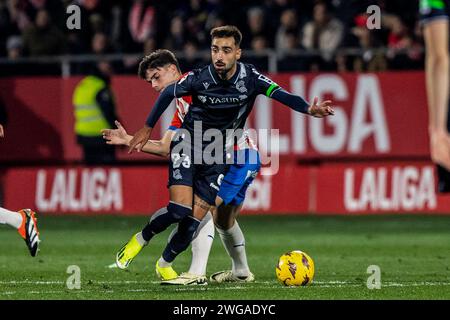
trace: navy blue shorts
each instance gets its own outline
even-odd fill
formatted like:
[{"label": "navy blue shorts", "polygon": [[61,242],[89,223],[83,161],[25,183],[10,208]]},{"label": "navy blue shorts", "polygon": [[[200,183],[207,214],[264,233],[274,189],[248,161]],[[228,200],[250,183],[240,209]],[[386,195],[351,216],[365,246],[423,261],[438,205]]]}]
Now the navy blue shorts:
[{"label": "navy blue shorts", "polygon": [[419,8],[420,18],[420,22],[422,25],[430,22],[435,20],[444,19],[449,19],[449,0],[420,0]]},{"label": "navy blue shorts", "polygon": [[222,182],[218,195],[223,200],[225,204],[236,205],[242,204],[245,198],[246,191],[255,178],[261,167],[260,157],[258,151],[253,149],[237,150],[234,155],[235,157],[235,163],[231,165]]},{"label": "navy blue shorts", "polygon": [[[179,185],[184,185],[192,187],[195,194],[210,205],[215,205],[215,200],[223,178],[230,165],[224,164],[194,164],[193,161],[189,146],[182,141],[172,141],[170,150],[169,177],[168,186]],[[180,150],[180,144],[185,144],[184,152]],[[176,146],[178,146],[177,151],[172,150]]]}]

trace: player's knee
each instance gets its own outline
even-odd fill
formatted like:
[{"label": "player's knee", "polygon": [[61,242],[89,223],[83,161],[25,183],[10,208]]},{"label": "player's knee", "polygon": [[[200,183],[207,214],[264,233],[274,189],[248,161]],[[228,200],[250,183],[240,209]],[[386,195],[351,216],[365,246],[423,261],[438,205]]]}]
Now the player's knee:
[{"label": "player's knee", "polygon": [[174,202],[171,201],[167,207],[169,214],[173,217],[174,221],[180,221],[185,217],[191,214],[192,212],[192,208],[188,206]]}]

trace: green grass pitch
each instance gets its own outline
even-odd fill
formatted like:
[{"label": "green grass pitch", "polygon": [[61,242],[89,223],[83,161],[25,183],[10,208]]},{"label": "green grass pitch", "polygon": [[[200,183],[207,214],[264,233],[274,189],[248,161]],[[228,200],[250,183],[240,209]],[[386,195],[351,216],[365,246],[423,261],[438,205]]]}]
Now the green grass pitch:
[{"label": "green grass pitch", "polygon": [[[350,217],[288,216],[264,216],[240,217],[240,224],[246,236],[249,264],[256,277],[256,283],[176,287],[160,286],[154,271],[154,265],[165,244],[169,231],[157,236],[149,246],[144,249],[126,271],[108,268],[114,261],[115,251],[146,223],[146,217],[58,217],[40,216],[39,223],[42,241],[39,256],[31,259],[23,242],[14,230],[5,226],[0,226],[0,299],[270,299],[450,299],[450,216],[406,216],[354,216]],[[296,249],[303,250],[313,258],[316,269],[314,282],[310,287],[288,288],[278,284],[275,275],[275,266],[279,256],[285,252]],[[208,274],[230,268],[230,262],[216,233],[208,267]],[[81,290],[69,290],[66,286],[69,265],[77,265],[81,270]],[[368,290],[367,285],[368,265],[378,265],[381,269],[381,289]],[[174,267],[178,272],[187,271],[191,255],[189,249],[176,260]]]}]

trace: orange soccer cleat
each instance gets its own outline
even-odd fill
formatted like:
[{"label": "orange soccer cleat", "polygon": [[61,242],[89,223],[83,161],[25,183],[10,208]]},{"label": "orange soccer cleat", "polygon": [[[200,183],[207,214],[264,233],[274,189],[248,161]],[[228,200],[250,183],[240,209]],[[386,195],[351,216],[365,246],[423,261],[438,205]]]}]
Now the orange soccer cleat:
[{"label": "orange soccer cleat", "polygon": [[22,238],[24,239],[32,257],[36,257],[38,250],[40,241],[39,236],[39,232],[37,226],[37,220],[35,216],[37,214],[30,209],[23,209],[18,211],[22,216],[23,220],[21,226],[17,229]]}]

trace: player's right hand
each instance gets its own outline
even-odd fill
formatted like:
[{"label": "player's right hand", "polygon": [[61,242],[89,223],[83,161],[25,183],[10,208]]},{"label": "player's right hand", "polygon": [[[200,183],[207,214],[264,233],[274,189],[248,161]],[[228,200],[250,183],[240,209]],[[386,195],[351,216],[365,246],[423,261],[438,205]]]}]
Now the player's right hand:
[{"label": "player's right hand", "polygon": [[104,129],[101,131],[103,135],[103,137],[106,141],[107,144],[112,145],[128,145],[132,138],[132,136],[128,135],[125,129],[121,124],[120,122],[116,120],[115,123],[117,127],[117,129]]},{"label": "player's right hand", "polygon": [[142,127],[139,131],[135,133],[133,139],[130,141],[128,154],[129,153],[130,155],[134,150],[135,149],[139,152],[141,151],[143,147],[147,142],[150,138],[152,130],[152,128],[146,126]]},{"label": "player's right hand", "polygon": [[448,171],[450,171],[450,137],[448,133],[443,131],[431,131],[430,134],[430,148],[431,158],[433,162],[442,166]]},{"label": "player's right hand", "polygon": [[4,129],[2,125],[0,123],[0,137],[3,138],[4,136]]}]

